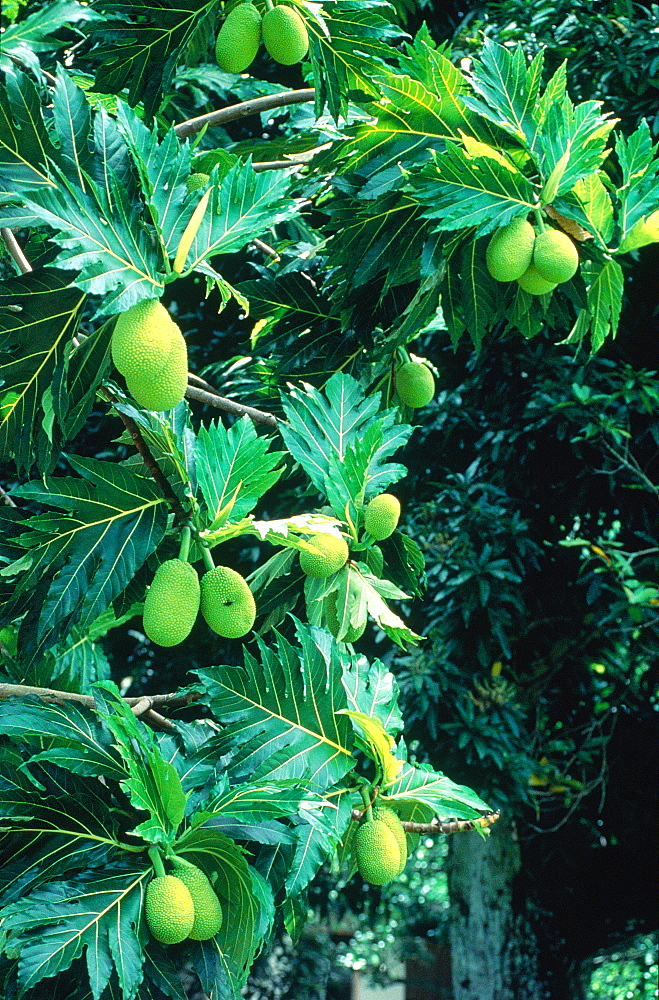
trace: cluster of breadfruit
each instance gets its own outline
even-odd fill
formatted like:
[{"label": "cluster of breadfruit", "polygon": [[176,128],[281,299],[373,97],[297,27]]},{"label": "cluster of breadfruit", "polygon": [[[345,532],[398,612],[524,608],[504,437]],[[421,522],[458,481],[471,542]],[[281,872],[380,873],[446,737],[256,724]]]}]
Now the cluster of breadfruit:
[{"label": "cluster of breadfruit", "polygon": [[372,810],[372,819],[365,818],[358,828],[355,835],[354,848],[358,869],[364,880],[372,885],[384,885],[400,875],[406,866],[408,854],[408,843],[406,834],[400,819],[394,810],[384,805],[375,805]]},{"label": "cluster of breadfruit", "polygon": [[199,941],[207,940],[215,936],[221,928],[223,917],[220,902],[208,878],[199,868],[180,858],[173,858],[172,862],[174,870],[173,874],[156,875],[148,884],[145,896],[145,914],[148,927],[154,938],[164,944],[177,944],[188,938]]},{"label": "cluster of breadfruit", "polygon": [[433,399],[435,392],[435,380],[430,368],[423,362],[407,361],[395,369],[393,382],[397,399],[406,406],[414,409],[424,407]]},{"label": "cluster of breadfruit", "polygon": [[156,299],[141,300],[118,317],[111,337],[111,351],[114,365],[125,378],[128,391],[139,404],[150,410],[159,411],[169,410],[183,400],[188,385],[188,359],[186,343],[179,327],[172,319],[163,305]]},{"label": "cluster of breadfruit", "polygon": [[506,282],[516,281],[523,290],[533,295],[542,295],[553,291],[559,283],[569,281],[578,270],[579,258],[576,246],[566,233],[555,229],[547,229],[537,234],[526,218],[519,217],[498,230],[491,239],[486,250],[486,264],[489,272],[497,281]]},{"label": "cluster of breadfruit", "polygon": [[264,15],[249,1],[239,3],[230,10],[219,32],[216,43],[216,60],[221,69],[230,73],[240,73],[249,67],[256,56],[261,40],[269,54],[277,62],[284,65],[293,65],[305,57],[309,47],[309,39],[305,20],[295,7],[284,4],[270,7]]},{"label": "cluster of breadfruit", "polygon": [[[306,576],[316,579],[325,579],[337,572],[345,565],[349,557],[349,548],[344,538],[325,532],[317,532],[306,540],[319,551],[301,550],[299,557],[300,567]],[[401,509],[399,500],[391,494],[384,493],[376,496],[367,504],[364,513],[364,527],[373,539],[379,541],[388,538],[396,528],[400,517]],[[341,630],[337,610],[337,594],[333,591],[324,598],[324,609],[326,626],[336,638]],[[358,627],[350,626],[341,641],[352,643],[360,638],[365,629],[365,623]]]},{"label": "cluster of breadfruit", "polygon": [[224,638],[239,638],[250,632],[256,617],[256,607],[253,595],[245,579],[237,571],[225,566],[216,566],[206,571],[200,580],[193,566],[179,557],[160,563],[146,596],[143,612],[143,625],[145,634],[158,645],[169,647],[183,642],[190,633],[200,610],[203,617],[213,631]]}]

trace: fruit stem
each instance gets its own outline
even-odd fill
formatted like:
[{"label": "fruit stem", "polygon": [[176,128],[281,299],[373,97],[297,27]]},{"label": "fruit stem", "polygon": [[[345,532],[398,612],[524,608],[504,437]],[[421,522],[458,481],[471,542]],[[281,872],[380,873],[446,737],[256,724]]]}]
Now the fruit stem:
[{"label": "fruit stem", "polygon": [[185,525],[183,529],[181,535],[179,553],[178,557],[181,561],[186,562],[188,561],[189,552],[191,543],[191,529],[189,525]]},{"label": "fruit stem", "polygon": [[210,550],[207,546],[202,546],[202,555],[205,566],[207,570],[211,570],[215,568],[215,567]]},{"label": "fruit stem", "polygon": [[373,790],[370,785],[360,787],[360,792],[364,805],[367,822],[372,822],[373,820],[372,806]]},{"label": "fruit stem", "polygon": [[546,229],[540,208],[535,208],[533,210],[538,228],[541,233]]},{"label": "fruit stem", "polygon": [[179,855],[178,855],[172,851],[170,856],[180,865],[193,869],[197,867]]},{"label": "fruit stem", "polygon": [[269,10],[273,10],[275,5],[274,4],[271,0],[265,0],[266,8],[269,12]]},{"label": "fruit stem", "polygon": [[148,849],[148,854],[154,869],[158,877],[164,877],[166,873],[164,867],[161,855],[157,847],[154,846]]}]

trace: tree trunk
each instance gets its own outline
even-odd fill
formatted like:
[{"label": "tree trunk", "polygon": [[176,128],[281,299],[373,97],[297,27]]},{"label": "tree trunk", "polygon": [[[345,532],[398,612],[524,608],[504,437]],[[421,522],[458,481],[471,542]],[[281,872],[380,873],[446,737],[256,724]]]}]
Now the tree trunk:
[{"label": "tree trunk", "polygon": [[513,825],[502,817],[494,826],[488,838],[484,840],[476,831],[451,835],[448,858],[448,881],[451,904],[449,932],[450,939],[454,1000],[545,1000],[549,995],[539,980],[538,952],[536,938],[525,915],[515,912],[513,894],[515,878],[520,869],[520,852]]}]

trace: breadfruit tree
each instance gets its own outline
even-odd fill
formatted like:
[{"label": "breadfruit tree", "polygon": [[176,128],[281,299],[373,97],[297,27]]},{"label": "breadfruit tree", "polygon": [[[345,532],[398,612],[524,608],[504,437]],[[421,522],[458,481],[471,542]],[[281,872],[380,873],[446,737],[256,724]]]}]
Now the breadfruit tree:
[{"label": "breadfruit tree", "polygon": [[[378,642],[409,650],[424,639],[406,624],[406,608],[421,591],[424,561],[416,540],[397,529],[401,506],[395,492],[416,411],[432,401],[438,371],[411,350],[420,334],[458,340],[511,331],[528,338],[550,326],[558,339],[595,350],[615,332],[622,301],[624,255],[659,238],[659,162],[646,125],[624,137],[597,102],[571,103],[562,69],[545,79],[542,60],[488,41],[466,70],[425,27],[410,38],[385,0],[146,3],[60,0],[42,7],[11,6],[0,57],[0,221],[6,251],[0,290],[0,445],[3,461],[0,720],[1,982],[5,999],[51,995],[58,1000],[184,997],[177,970],[189,962],[209,996],[239,997],[254,956],[282,925],[294,939],[305,923],[308,889],[323,864],[380,886],[402,872],[413,831],[489,827],[497,815],[474,791],[408,755],[394,677],[376,653]],[[129,623],[151,667],[132,685],[126,663],[103,652]],[[190,668],[182,685],[163,690],[157,665],[177,647]],[[197,316],[213,317],[204,337]]]}]

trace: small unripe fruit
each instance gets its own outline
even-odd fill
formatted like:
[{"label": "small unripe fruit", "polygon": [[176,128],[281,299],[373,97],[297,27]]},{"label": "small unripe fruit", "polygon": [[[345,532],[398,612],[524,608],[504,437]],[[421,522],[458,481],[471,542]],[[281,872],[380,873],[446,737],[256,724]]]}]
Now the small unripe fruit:
[{"label": "small unripe fruit", "polygon": [[208,183],[210,179],[210,175],[203,172],[195,172],[189,176],[186,183],[187,189],[190,193],[205,187]]},{"label": "small unripe fruit", "polygon": [[393,810],[386,806],[380,805],[373,806],[373,818],[386,824],[396,838],[400,853],[400,870],[395,874],[400,874],[404,869],[407,861],[408,853],[408,844],[406,834],[399,817]]},{"label": "small unripe fruit", "polygon": [[308,31],[304,20],[296,10],[287,6],[280,5],[266,12],[263,18],[262,31],[264,44],[269,54],[279,63],[285,65],[291,65],[300,61],[307,53],[309,45]]},{"label": "small unripe fruit", "polygon": [[571,279],[578,269],[579,258],[577,248],[568,235],[558,230],[546,230],[538,235],[535,241],[533,253],[533,264],[541,277],[550,282],[557,283],[565,282]]},{"label": "small unripe fruit", "polygon": [[234,7],[227,16],[218,34],[215,52],[217,62],[221,69],[229,73],[239,73],[248,68],[256,56],[261,38],[261,15],[253,4],[246,2]]},{"label": "small unripe fruit", "polygon": [[189,864],[183,864],[175,859],[174,864],[175,875],[188,887],[194,906],[194,923],[187,937],[193,940],[207,940],[215,936],[221,928],[223,917],[221,905],[206,875],[198,868]]},{"label": "small unripe fruit", "polygon": [[195,622],[200,606],[200,586],[197,572],[191,564],[176,558],[163,562],[158,568],[145,600],[143,615],[143,625],[145,633],[153,642],[166,647],[177,645],[188,636]]},{"label": "small unripe fruit", "polygon": [[148,926],[154,938],[164,944],[175,944],[187,939],[194,923],[194,906],[192,897],[186,885],[177,877],[170,875],[156,877],[148,884],[145,897],[145,913]]},{"label": "small unripe fruit", "polygon": [[427,365],[418,362],[408,361],[395,371],[395,386],[397,395],[402,403],[413,409],[425,406],[433,399],[435,391],[435,384],[434,377]]},{"label": "small unripe fruit", "polygon": [[140,373],[126,377],[127,388],[136,401],[147,409],[155,411],[167,411],[180,403],[184,398],[188,382],[188,364],[187,349],[183,336],[179,339],[175,339],[161,371],[155,375]]},{"label": "small unripe fruit", "polygon": [[[324,610],[327,627],[334,637],[338,639],[340,625],[337,613],[337,597],[336,593],[331,593],[324,599]],[[343,635],[340,641],[348,643],[352,643],[356,641],[361,637],[365,630],[366,622],[360,627],[356,627],[349,625],[345,635]]]},{"label": "small unripe fruit", "polygon": [[175,342],[179,350],[186,345],[180,330],[159,300],[149,299],[138,302],[118,317],[112,334],[111,348],[114,364],[122,375],[129,379],[153,378],[164,370]]},{"label": "small unripe fruit", "polygon": [[489,243],[486,252],[486,266],[492,277],[499,281],[508,282],[520,278],[528,268],[532,261],[535,236],[534,229],[525,218],[519,217],[496,231]]},{"label": "small unripe fruit", "polygon": [[548,281],[539,273],[532,263],[527,270],[521,277],[517,279],[521,288],[530,294],[535,295],[541,295],[555,290],[556,284]]},{"label": "small unripe fruit", "polygon": [[355,852],[359,871],[366,882],[375,885],[382,885],[388,883],[401,872],[401,853],[397,839],[391,829],[380,819],[372,822],[365,822],[358,829],[355,836]]},{"label": "small unripe fruit", "polygon": [[328,577],[335,573],[346,563],[349,553],[348,546],[344,539],[327,533],[315,533],[306,540],[321,552],[317,553],[304,550],[300,550],[300,565],[304,573],[310,577],[320,579]]},{"label": "small unripe fruit", "polygon": [[400,517],[401,509],[400,503],[396,497],[391,494],[385,493],[372,498],[365,511],[365,529],[377,540],[383,540],[389,537],[396,528]]},{"label": "small unripe fruit", "polygon": [[239,638],[248,633],[253,626],[256,616],[256,607],[254,597],[245,580],[241,575],[229,567],[217,566],[205,573],[201,580],[201,612],[209,627],[218,634],[226,638]]}]

